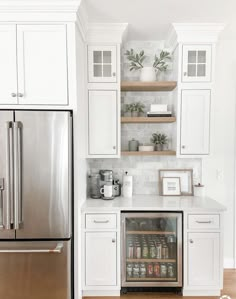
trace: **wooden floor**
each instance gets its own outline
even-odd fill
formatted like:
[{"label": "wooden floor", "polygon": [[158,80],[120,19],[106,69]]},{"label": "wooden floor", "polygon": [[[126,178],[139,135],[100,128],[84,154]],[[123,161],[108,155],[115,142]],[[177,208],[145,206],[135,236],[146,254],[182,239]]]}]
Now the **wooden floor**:
[{"label": "wooden floor", "polygon": [[[228,269],[224,271],[224,288],[222,292],[222,295],[227,295],[231,297],[231,299],[236,299],[236,270],[228,270]],[[181,297],[182,296],[168,293],[134,293],[132,292],[121,296],[122,299],[154,299],[158,298],[171,299],[180,299]],[[217,296],[218,297],[211,296],[213,297],[182,297],[185,299],[194,299],[198,298],[211,299],[217,299],[221,298]],[[107,299],[115,299],[119,297],[83,297],[87,299],[97,298],[102,299],[102,298]]]}]

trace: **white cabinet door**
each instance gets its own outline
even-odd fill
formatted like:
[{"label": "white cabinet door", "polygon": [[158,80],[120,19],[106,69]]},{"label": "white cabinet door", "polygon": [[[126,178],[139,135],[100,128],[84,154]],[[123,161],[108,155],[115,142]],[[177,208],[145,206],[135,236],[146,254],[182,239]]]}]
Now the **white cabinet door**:
[{"label": "white cabinet door", "polygon": [[1,25],[0,28],[0,83],[1,81],[0,88],[0,104],[17,104],[17,73],[16,50],[16,25]]},{"label": "white cabinet door", "polygon": [[88,127],[88,155],[117,155],[117,100],[116,91],[89,91],[88,108],[88,116],[89,120]]},{"label": "white cabinet door", "polygon": [[220,280],[220,233],[188,233],[188,262],[187,266],[188,272],[188,286],[219,286]]},{"label": "white cabinet door", "polygon": [[98,82],[117,82],[116,50],[116,46],[88,46],[88,78],[89,82],[93,83]]},{"label": "white cabinet door", "polygon": [[211,54],[212,50],[211,49],[211,45],[184,45],[183,48],[183,58],[182,77],[182,81],[185,82],[207,82],[211,81],[211,75],[212,61]]},{"label": "white cabinet door", "polygon": [[182,90],[181,107],[181,121],[180,144],[180,155],[205,155],[209,154],[209,147],[210,113],[210,90]]},{"label": "white cabinet door", "polygon": [[116,263],[117,259],[116,238],[116,232],[86,232],[85,253],[86,258],[85,263],[85,274],[86,272],[85,282],[86,286],[115,286],[117,283],[117,268]]},{"label": "white cabinet door", "polygon": [[28,104],[65,105],[68,103],[67,80],[67,53],[66,30],[66,25],[19,25],[17,28],[17,45],[18,67],[18,90],[19,104]]}]

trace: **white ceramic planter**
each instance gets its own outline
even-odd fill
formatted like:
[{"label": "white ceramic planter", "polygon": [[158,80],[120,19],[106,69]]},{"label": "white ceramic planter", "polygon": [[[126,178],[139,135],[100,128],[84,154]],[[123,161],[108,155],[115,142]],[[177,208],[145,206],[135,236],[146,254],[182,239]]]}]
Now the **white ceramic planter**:
[{"label": "white ceramic planter", "polygon": [[140,80],[140,81],[144,81],[142,82],[149,81],[156,81],[156,72],[154,68],[152,67],[143,67],[142,69],[141,67]]}]

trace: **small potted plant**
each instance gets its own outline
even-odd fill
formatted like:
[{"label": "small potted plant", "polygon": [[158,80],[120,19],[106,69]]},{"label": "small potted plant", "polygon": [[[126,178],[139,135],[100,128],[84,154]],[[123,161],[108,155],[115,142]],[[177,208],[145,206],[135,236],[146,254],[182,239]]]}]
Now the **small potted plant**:
[{"label": "small potted plant", "polygon": [[156,133],[153,133],[152,135],[151,142],[155,144],[155,150],[160,151],[162,151],[164,149],[164,145],[168,143],[168,139],[167,135],[159,133],[160,134]]},{"label": "small potted plant", "polygon": [[141,70],[140,75],[140,80],[143,81],[155,81],[156,79],[156,74],[158,71],[162,72],[167,70],[168,65],[165,60],[170,60],[171,58],[170,53],[162,50],[159,55],[155,55],[153,65],[151,66],[144,66],[143,63],[146,57],[144,54],[144,50],[141,50],[140,53],[137,53],[132,49],[125,51],[125,54],[130,62],[130,71],[137,70]]},{"label": "small potted plant", "polygon": [[144,110],[145,106],[143,103],[139,102],[137,103],[138,115],[139,116],[144,116],[144,113],[145,115],[143,108]]},{"label": "small potted plant", "polygon": [[127,117],[131,117],[132,108],[132,104],[126,104],[125,109],[124,116]]}]

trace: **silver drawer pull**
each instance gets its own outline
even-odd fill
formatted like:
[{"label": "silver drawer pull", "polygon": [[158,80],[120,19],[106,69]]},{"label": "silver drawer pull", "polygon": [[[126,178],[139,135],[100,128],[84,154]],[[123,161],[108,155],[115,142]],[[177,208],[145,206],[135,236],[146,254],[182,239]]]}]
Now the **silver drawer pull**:
[{"label": "silver drawer pull", "polygon": [[94,220],[94,223],[109,223],[109,220]]},{"label": "silver drawer pull", "polygon": [[196,220],[197,223],[202,224],[209,224],[213,222],[211,220],[207,221],[200,221]]},{"label": "silver drawer pull", "polygon": [[6,249],[0,250],[0,253],[61,253],[63,248],[63,243],[59,242],[61,243],[56,244],[58,245],[53,249]]}]

